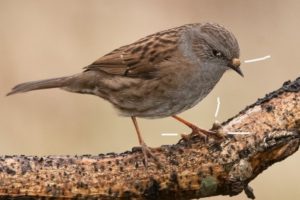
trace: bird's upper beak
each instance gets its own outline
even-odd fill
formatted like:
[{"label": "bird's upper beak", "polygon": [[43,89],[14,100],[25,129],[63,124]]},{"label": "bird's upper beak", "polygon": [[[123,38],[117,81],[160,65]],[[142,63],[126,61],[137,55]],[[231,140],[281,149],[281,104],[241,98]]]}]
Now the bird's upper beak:
[{"label": "bird's upper beak", "polygon": [[241,61],[237,58],[233,58],[229,64],[227,66],[235,71],[240,75],[243,77],[244,77],[244,76],[240,68]]}]

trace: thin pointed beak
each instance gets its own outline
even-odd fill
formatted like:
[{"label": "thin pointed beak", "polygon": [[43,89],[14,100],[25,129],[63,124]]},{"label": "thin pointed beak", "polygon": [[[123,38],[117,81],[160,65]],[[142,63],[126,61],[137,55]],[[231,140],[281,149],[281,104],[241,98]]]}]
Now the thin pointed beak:
[{"label": "thin pointed beak", "polygon": [[243,77],[244,77],[244,76],[240,68],[241,63],[239,59],[237,58],[233,58],[232,60],[227,66],[235,71],[240,75]]}]

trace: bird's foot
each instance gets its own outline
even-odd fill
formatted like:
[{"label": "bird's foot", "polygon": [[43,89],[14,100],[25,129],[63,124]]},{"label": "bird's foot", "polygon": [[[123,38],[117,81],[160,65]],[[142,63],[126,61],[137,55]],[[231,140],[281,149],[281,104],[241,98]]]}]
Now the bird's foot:
[{"label": "bird's foot", "polygon": [[152,158],[159,168],[163,168],[163,167],[159,161],[159,159],[153,154],[151,150],[146,144],[143,140],[137,123],[136,117],[133,116],[131,117],[135,127],[138,137],[141,149],[143,153],[144,157],[144,164],[147,169],[148,165],[148,156]]},{"label": "bird's foot", "polygon": [[226,138],[226,134],[223,129],[222,125],[219,121],[215,121],[212,126],[211,130],[216,133],[216,136],[220,139],[224,139]]},{"label": "bird's foot", "polygon": [[222,128],[220,124],[216,122],[215,122],[211,130],[206,130],[196,126],[192,124],[189,125],[189,126],[192,130],[190,137],[189,135],[181,135],[183,140],[189,140],[191,135],[191,138],[192,137],[196,135],[203,139],[206,143],[208,140],[208,139],[213,137],[215,139],[219,140],[224,139],[225,136],[224,135],[221,130],[223,130],[220,128]]},{"label": "bird's foot", "polygon": [[153,160],[157,165],[157,166],[162,168],[161,162],[160,162],[158,157],[154,155],[151,148],[147,146],[145,142],[142,142],[141,145],[141,149],[143,153],[144,157],[144,164],[147,169],[148,165],[148,159],[150,158],[154,159]]},{"label": "bird's foot", "polygon": [[[188,140],[192,137],[196,135],[201,137],[206,143],[208,140],[208,139],[212,138],[212,137],[216,139],[223,139],[224,137],[220,134],[218,133],[219,128],[214,129],[210,130],[206,130],[199,127],[179,117],[175,115],[171,117],[173,117],[174,118],[187,126],[192,129],[192,133],[189,135],[182,135],[182,139],[184,140]],[[221,126],[220,124],[219,126]]]}]

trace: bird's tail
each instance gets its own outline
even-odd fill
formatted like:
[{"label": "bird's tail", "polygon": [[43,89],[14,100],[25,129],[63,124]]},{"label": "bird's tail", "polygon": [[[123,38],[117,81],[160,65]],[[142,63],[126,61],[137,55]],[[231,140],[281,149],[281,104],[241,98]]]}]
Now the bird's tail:
[{"label": "bird's tail", "polygon": [[50,79],[35,81],[22,83],[17,85],[14,87],[12,89],[7,95],[7,96],[12,95],[18,93],[28,92],[29,91],[42,89],[57,88],[66,87],[64,86],[68,85],[69,81],[72,76],[68,76],[66,77],[54,78]]}]

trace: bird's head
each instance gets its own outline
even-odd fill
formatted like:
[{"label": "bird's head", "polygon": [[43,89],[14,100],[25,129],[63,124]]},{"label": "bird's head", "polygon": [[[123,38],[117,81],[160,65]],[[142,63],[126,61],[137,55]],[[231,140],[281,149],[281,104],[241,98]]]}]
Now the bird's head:
[{"label": "bird's head", "polygon": [[210,66],[217,66],[219,70],[224,71],[231,69],[238,73],[239,75],[244,76],[240,68],[241,63],[239,58],[240,52],[239,45],[234,35],[229,31],[222,26],[214,23],[206,23],[199,26],[196,31],[194,30],[193,38],[193,43],[192,47],[196,55],[203,61],[210,64]]}]

